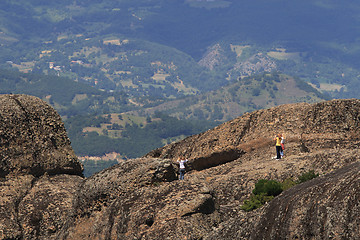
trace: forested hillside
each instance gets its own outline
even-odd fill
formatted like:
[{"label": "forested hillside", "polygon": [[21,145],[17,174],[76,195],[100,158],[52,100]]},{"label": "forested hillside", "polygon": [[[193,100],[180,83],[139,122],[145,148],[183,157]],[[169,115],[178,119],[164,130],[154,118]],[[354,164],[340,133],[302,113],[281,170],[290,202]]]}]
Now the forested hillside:
[{"label": "forested hillside", "polygon": [[327,94],[323,94],[299,78],[296,78],[277,72],[266,73],[244,78],[223,87],[219,89],[195,96],[190,96],[186,98],[167,102],[154,107],[145,109],[146,113],[151,114],[157,111],[161,111],[175,117],[182,119],[198,119],[212,121],[219,123],[235,118],[247,112],[258,110],[289,103],[306,102],[310,103],[322,101],[330,98]]},{"label": "forested hillside", "polygon": [[124,158],[134,158],[163,145],[206,130],[246,112],[292,102],[317,102],[327,98],[322,94],[301,80],[277,73],[269,73],[245,78],[214,91],[195,96],[190,96],[171,101],[154,101],[150,104],[139,107],[133,103],[137,98],[131,97],[122,92],[111,92],[101,91],[82,83],[76,82],[64,77],[42,75],[30,73],[20,73],[15,71],[4,70],[0,72],[0,86],[2,93],[23,93],[36,96],[53,105],[65,120],[67,130],[75,152],[81,156],[99,156],[112,152],[120,153]]}]

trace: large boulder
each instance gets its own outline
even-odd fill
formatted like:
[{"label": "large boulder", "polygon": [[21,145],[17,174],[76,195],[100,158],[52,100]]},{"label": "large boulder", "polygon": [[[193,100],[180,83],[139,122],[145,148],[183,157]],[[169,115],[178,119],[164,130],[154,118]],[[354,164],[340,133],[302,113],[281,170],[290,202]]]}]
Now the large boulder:
[{"label": "large boulder", "polygon": [[72,149],[63,124],[60,117],[54,109],[46,103],[38,98],[25,95],[0,95],[0,226],[0,239],[51,239],[62,227],[65,220],[69,218],[73,210],[74,197],[79,185],[83,180],[82,174],[83,168]]},{"label": "large boulder", "polygon": [[8,173],[16,172],[29,173],[35,176],[40,176],[46,172],[50,175],[64,173],[78,175],[82,175],[83,168],[72,149],[63,123],[58,113],[50,106],[45,102],[36,97],[25,95],[0,95],[0,144],[1,148],[0,155],[0,177],[5,177]]}]

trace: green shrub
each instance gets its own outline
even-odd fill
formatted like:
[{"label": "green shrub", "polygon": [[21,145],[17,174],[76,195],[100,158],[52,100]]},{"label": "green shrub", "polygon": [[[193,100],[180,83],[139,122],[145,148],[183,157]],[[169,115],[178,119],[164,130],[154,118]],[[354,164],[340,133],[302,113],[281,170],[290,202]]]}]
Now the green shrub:
[{"label": "green shrub", "polygon": [[247,211],[247,212],[259,208],[267,202],[271,201],[274,197],[275,196],[268,196],[262,193],[258,195],[251,195],[250,199],[249,200],[245,200],[243,206],[242,204],[241,209]]},{"label": "green shrub", "polygon": [[274,197],[278,195],[283,191],[288,189],[298,184],[312,179],[320,175],[315,173],[312,169],[298,177],[297,181],[292,180],[294,179],[289,178],[280,183],[276,180],[272,180],[260,179],[255,185],[255,187],[249,200],[244,200],[244,204],[241,207],[242,210],[247,211],[251,211],[258,208],[262,206],[267,202],[271,201]]},{"label": "green shrub", "polygon": [[270,180],[260,179],[255,185],[255,189],[253,190],[253,194],[256,195],[264,194],[265,195],[270,196],[274,196],[274,197],[278,195],[283,191],[280,183],[274,180]]},{"label": "green shrub", "polygon": [[253,191],[253,194],[251,195],[249,200],[245,200],[243,205],[240,208],[246,211],[251,211],[260,207],[266,203],[267,202],[271,201],[275,196],[279,195],[282,191],[282,185],[278,182],[274,180],[270,180],[260,179],[255,185],[255,187]]},{"label": "green shrub", "polygon": [[319,174],[315,174],[314,170],[309,170],[309,171],[304,173],[298,177],[297,184],[299,184],[310,180],[319,176]]},{"label": "green shrub", "polygon": [[287,179],[286,179],[282,182],[281,183],[282,190],[284,191],[296,185],[297,184],[296,181],[292,180],[294,179],[289,178]]},{"label": "green shrub", "polygon": [[261,179],[256,183],[255,182],[255,187],[253,191],[251,192],[255,195],[262,193],[265,193],[265,183],[269,180]]}]

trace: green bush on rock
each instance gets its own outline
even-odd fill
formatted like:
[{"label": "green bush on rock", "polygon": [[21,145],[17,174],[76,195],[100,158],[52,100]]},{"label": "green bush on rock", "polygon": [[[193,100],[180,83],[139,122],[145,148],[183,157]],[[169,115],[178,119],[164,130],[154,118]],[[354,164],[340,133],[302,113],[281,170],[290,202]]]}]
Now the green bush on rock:
[{"label": "green bush on rock", "polygon": [[241,207],[242,210],[247,211],[251,211],[261,207],[267,202],[271,201],[275,197],[283,191],[288,189],[296,185],[310,180],[319,176],[319,174],[315,174],[314,170],[309,170],[311,171],[306,172],[299,176],[297,182],[290,178],[286,179],[281,183],[275,180],[271,180],[261,179],[256,183],[249,200],[244,200],[244,204]]},{"label": "green bush on rock", "polygon": [[251,211],[260,207],[266,203],[267,202],[271,201],[274,197],[278,195],[283,191],[281,183],[277,182],[278,181],[272,180],[260,179],[255,185],[255,187],[249,200],[245,200],[243,205],[240,208],[246,211]]},{"label": "green bush on rock", "polygon": [[256,209],[259,208],[267,202],[271,201],[274,197],[275,196],[268,196],[263,193],[260,193],[262,194],[256,195],[252,194],[249,200],[245,200],[243,205],[240,208],[248,212]]},{"label": "green bush on rock", "polygon": [[255,189],[253,190],[253,194],[256,195],[264,194],[265,195],[270,196],[274,196],[274,197],[278,195],[283,191],[280,183],[274,180],[270,180],[260,179],[255,185]]},{"label": "green bush on rock", "polygon": [[319,174],[315,174],[314,170],[309,170],[308,172],[304,173],[300,176],[298,178],[297,184],[299,184],[310,180],[319,176]]}]

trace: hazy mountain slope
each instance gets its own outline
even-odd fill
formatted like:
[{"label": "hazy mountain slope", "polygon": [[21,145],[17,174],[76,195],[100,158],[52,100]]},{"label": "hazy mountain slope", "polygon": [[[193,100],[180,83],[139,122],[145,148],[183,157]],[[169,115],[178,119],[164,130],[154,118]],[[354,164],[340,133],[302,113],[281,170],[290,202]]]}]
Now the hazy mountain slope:
[{"label": "hazy mountain slope", "polygon": [[[24,93],[38,97],[51,104],[61,115],[65,119],[66,127],[74,149],[79,156],[101,156],[108,153],[117,152],[122,158],[137,157],[142,155],[154,148],[160,147],[169,142],[180,139],[193,134],[196,134],[215,125],[213,122],[201,122],[179,120],[161,113],[150,116],[134,116],[123,113],[140,107],[134,104],[137,100],[128,96],[121,92],[116,92],[110,93],[98,90],[83,83],[75,82],[67,78],[49,75],[50,76],[5,70],[0,70],[0,93],[5,94],[10,93],[15,94]],[[152,103],[149,99],[146,103]]]},{"label": "hazy mountain slope", "polygon": [[181,120],[159,113],[149,116],[139,116],[128,114],[113,114],[104,114],[81,116],[77,116],[67,119],[65,123],[74,149],[78,156],[86,157],[91,156],[103,156],[110,153],[117,153],[118,155],[114,160],[119,160],[138,157],[155,148],[161,147],[168,143],[182,139],[190,135],[196,134],[217,125],[213,122],[209,121],[197,121]]},{"label": "hazy mountain slope", "polygon": [[208,9],[206,6],[211,6],[211,2],[202,1],[202,7],[190,8],[185,3],[197,2],[191,1],[166,2],[158,9],[157,14],[151,15],[149,21],[145,21],[146,26],[143,30],[148,38],[171,45],[199,58],[209,45],[221,39],[240,39],[257,43],[289,42],[293,47],[310,45],[320,41],[336,41],[344,43],[351,43],[354,35],[359,35],[359,31],[356,27],[358,12],[354,9],[359,9],[359,4],[354,1],[345,6],[341,1],[302,1],[298,0],[289,2],[261,0],[255,1],[244,0],[236,1],[214,1],[218,2],[230,2],[222,7]]},{"label": "hazy mountain slope", "polygon": [[189,96],[182,99],[167,102],[157,106],[128,112],[86,116],[76,116],[66,120],[66,124],[72,144],[77,154],[81,156],[97,156],[112,152],[117,152],[123,157],[133,158],[141,156],[147,151],[198,133],[225,121],[240,116],[246,112],[250,112],[256,109],[267,108],[286,103],[303,102],[311,103],[322,101],[327,98],[301,80],[284,75],[273,73],[246,78],[215,91],[196,96]]},{"label": "hazy mountain slope", "polygon": [[181,119],[199,119],[217,121],[222,122],[239,116],[246,112],[250,112],[258,109],[262,109],[289,103],[305,102],[314,103],[328,99],[328,97],[320,93],[302,80],[285,75],[276,73],[266,74],[240,79],[236,82],[223,87],[217,90],[195,96],[169,102],[160,105],[152,108],[146,109],[146,113],[151,114],[157,111],[161,111]]},{"label": "hazy mountain slope", "polygon": [[[58,33],[66,29],[74,34],[82,33],[84,31],[91,33],[115,33],[130,34],[139,36],[184,50],[185,48],[194,50],[190,52],[203,50],[213,42],[235,35],[237,37],[243,34],[243,38],[250,39],[260,42],[269,42],[285,40],[300,43],[305,41],[310,42],[334,39],[344,43],[353,41],[351,36],[359,34],[357,27],[359,3],[353,1],[345,5],[339,0],[325,1],[321,0],[308,2],[298,0],[285,3],[278,1],[268,1],[264,0],[252,1],[245,0],[213,1],[220,3],[213,8],[214,3],[205,1],[196,6],[192,0],[170,2],[161,0],[139,1],[118,0],[110,2],[71,0],[59,2],[31,1],[19,0],[13,1],[5,0],[1,2],[2,13],[9,17],[7,23],[19,24],[23,22],[21,17],[39,21],[48,25],[56,26]],[[8,31],[23,36],[25,30],[35,31],[37,22],[33,24],[29,21],[29,26],[25,27],[8,29]],[[47,32],[48,28],[36,28],[43,33]],[[96,28],[99,23],[104,27]],[[69,28],[61,28],[62,24]],[[348,14],[337,14],[341,12]],[[66,24],[72,22],[71,26]]]}]

